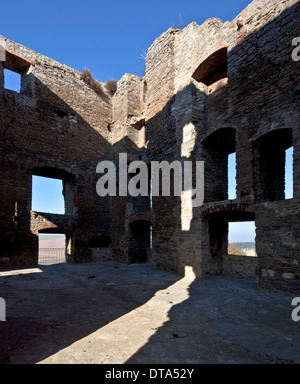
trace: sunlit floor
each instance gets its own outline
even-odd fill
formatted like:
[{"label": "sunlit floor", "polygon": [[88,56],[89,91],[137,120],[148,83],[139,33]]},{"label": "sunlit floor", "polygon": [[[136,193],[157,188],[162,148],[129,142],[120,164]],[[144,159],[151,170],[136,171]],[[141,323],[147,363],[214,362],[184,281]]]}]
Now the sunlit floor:
[{"label": "sunlit floor", "polygon": [[292,296],[275,294],[258,290],[254,283],[221,277],[215,277],[202,280],[196,279],[192,269],[187,266],[185,276],[154,270],[148,265],[123,265],[109,262],[104,264],[72,265],[65,264],[8,272],[0,272],[0,296],[6,300],[7,322],[0,322],[0,363],[114,364],[137,363],[145,364],[224,363],[281,363],[300,362],[300,324],[292,321]]}]

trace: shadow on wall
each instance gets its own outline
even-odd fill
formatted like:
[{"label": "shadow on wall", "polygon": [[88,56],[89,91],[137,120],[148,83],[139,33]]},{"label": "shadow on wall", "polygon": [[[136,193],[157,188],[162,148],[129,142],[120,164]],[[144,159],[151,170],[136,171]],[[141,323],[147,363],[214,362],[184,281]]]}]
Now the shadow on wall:
[{"label": "shadow on wall", "polygon": [[[183,272],[185,264],[192,265],[197,275],[214,274],[222,273],[222,257],[227,254],[228,221],[252,221],[257,219],[257,234],[258,256],[267,257],[266,252],[271,256],[275,253],[266,242],[262,228],[275,224],[276,210],[282,200],[282,193],[272,206],[273,211],[264,209],[263,203],[269,199],[262,199],[258,193],[259,189],[256,166],[255,139],[285,126],[285,130],[293,133],[293,142],[288,143],[295,145],[294,162],[297,166],[299,154],[296,148],[299,140],[299,128],[295,113],[299,111],[298,94],[295,83],[286,79],[293,77],[297,80],[299,64],[292,61],[291,55],[293,48],[291,44],[293,38],[300,34],[298,19],[300,1],[259,30],[242,39],[228,54],[228,80],[219,82],[220,87],[212,93],[205,93],[193,82],[173,96],[160,112],[146,122],[146,133],[147,153],[143,154],[145,161],[175,161],[196,160],[205,162],[205,205],[200,208],[185,209],[190,216],[188,230],[182,230],[186,214],[179,197],[153,197],[153,245],[152,262],[155,267]],[[235,150],[237,153],[237,200],[228,201],[227,168],[227,156]],[[290,218],[297,226],[297,219],[291,201],[284,201],[286,217],[282,217],[290,227]],[[183,133],[187,127],[195,137],[193,146],[188,151]],[[294,258],[294,247],[291,246],[287,256]],[[217,103],[218,99],[226,94],[227,102]],[[295,166],[294,180],[300,171]],[[264,45],[256,42],[270,38]],[[251,60],[250,47],[252,50],[255,60]],[[279,42],[274,36],[284,36]],[[266,72],[270,76],[266,82]],[[203,103],[203,108],[199,108],[199,103]],[[211,248],[215,249],[213,258]],[[285,61],[281,60],[280,54],[284,57]],[[186,105],[190,106],[187,112]]]},{"label": "shadow on wall", "polygon": [[[31,171],[39,166],[61,169],[74,174],[76,191],[74,201],[78,216],[74,233],[74,261],[89,261],[91,254],[88,248],[89,242],[95,235],[110,234],[109,201],[98,197],[95,188],[97,177],[95,170],[99,160],[113,158],[110,144],[75,111],[35,78],[38,94],[45,95],[45,99],[39,99],[35,109],[24,95],[14,95],[5,90],[0,110],[6,130],[1,130],[1,149],[5,149],[5,155],[1,158],[0,223],[2,238],[9,255],[14,255],[17,263],[26,264],[26,258],[32,262],[31,253],[37,252],[37,235],[30,232]],[[63,328],[56,332],[57,344],[51,342],[38,346],[34,360],[38,362],[52,355],[148,302],[159,290],[179,291],[180,298],[174,308],[171,298],[164,302],[165,310],[162,320],[163,324],[146,344],[128,362],[141,362],[144,354],[161,352],[165,362],[169,362],[168,349],[158,347],[156,340],[160,340],[161,335],[165,336],[173,348],[183,349],[189,355],[188,337],[189,329],[182,328],[187,316],[200,325],[194,335],[205,345],[210,345],[211,337],[202,332],[207,325],[212,305],[209,297],[198,291],[193,291],[195,285],[191,274],[180,280],[170,275],[139,294],[135,302],[130,295],[131,285],[110,286],[108,280],[104,290],[99,292],[97,284],[86,284],[94,279],[89,276],[81,276],[84,287],[88,286],[88,298],[85,289],[78,289],[75,297],[67,282],[63,294],[53,294],[59,287],[60,282],[55,281],[55,275],[51,267],[42,269],[53,277],[53,288],[48,302],[43,295],[39,300],[35,300],[30,309],[31,313],[40,313],[40,319],[52,309],[60,311],[62,318],[65,310],[72,314],[72,326]],[[153,229],[153,244],[158,255],[164,255],[156,260],[156,266],[167,269],[174,269],[192,265],[196,274],[200,267],[199,254],[202,250],[202,264],[211,264],[213,273],[220,269],[220,259],[211,257],[209,239],[209,220],[201,216],[202,208],[214,212],[214,207],[197,208],[192,211],[190,230],[181,231],[181,203],[179,198],[156,197],[152,200],[155,218]],[[181,156],[182,132],[179,141],[176,135],[177,123],[170,119],[172,107],[189,90],[192,99],[204,98],[193,84],[173,97],[162,111],[148,122],[146,135],[149,142],[147,156],[142,152],[146,160],[174,160],[174,153],[178,153],[180,160],[207,160],[202,141],[203,134],[207,134],[196,116],[195,122],[192,115],[189,122],[195,125],[197,133],[196,142],[189,157]],[[247,89],[252,88],[254,80],[245,80],[247,70],[234,74],[234,79],[229,78],[227,89],[233,91],[234,83],[239,89],[235,94],[240,101],[234,111],[238,116],[229,114],[226,118],[226,125],[240,127],[242,112],[247,102]],[[238,133],[237,152],[242,151],[243,147],[239,142],[245,143],[258,130],[257,121],[267,119],[256,101],[246,107],[256,109],[248,123],[254,125]],[[177,251],[184,248],[195,235],[201,249],[191,249],[195,258],[191,264],[188,255],[181,261]],[[258,67],[262,69],[256,74],[259,81],[265,83],[264,65],[273,66],[268,58],[259,58]],[[198,310],[206,305],[209,311],[204,317],[196,317],[201,312],[191,312],[189,305],[196,300]],[[249,158],[240,153],[240,173],[249,173]],[[255,202],[248,193],[249,201],[242,209],[253,218]],[[228,205],[220,203],[217,208],[221,211],[237,211],[238,204]],[[281,97],[272,103],[279,109],[272,119],[279,118]],[[286,119],[293,128],[298,129],[292,113]],[[251,35],[234,50],[241,49],[251,42]],[[296,91],[286,88],[283,97],[297,95]],[[17,125],[12,119],[16,116],[22,116],[22,125]],[[108,292],[114,301],[103,307]],[[12,220],[16,200],[18,204],[18,217]],[[271,93],[276,90],[277,84],[266,84]],[[252,144],[248,143],[244,153],[252,154]],[[165,126],[166,141],[159,131],[160,126]],[[257,33],[263,34],[265,29],[269,29],[274,20]],[[298,3],[287,12],[298,12]],[[119,268],[119,280],[123,277],[123,268]],[[23,102],[16,106],[15,100],[19,97]],[[185,341],[182,345],[175,344],[177,339]],[[221,295],[224,301],[224,287],[220,287]],[[115,226],[124,225],[124,217]],[[159,301],[156,296],[153,301],[156,306]],[[11,325],[16,320],[12,319],[6,325]],[[120,306],[126,301],[126,310]],[[158,363],[159,357],[154,356],[153,360]],[[12,277],[11,282],[17,281],[18,277]],[[212,293],[216,287],[213,281]],[[40,290],[40,280],[36,284]],[[294,106],[289,105],[291,113]],[[204,349],[202,359],[206,358]],[[24,127],[30,128],[24,133]],[[299,157],[295,150],[295,159]],[[30,293],[24,290],[24,296]],[[207,188],[214,187],[208,183]],[[202,219],[203,226],[199,230]],[[263,243],[263,237],[258,240]],[[193,351],[190,355],[193,361]]]},{"label": "shadow on wall", "polygon": [[[0,256],[8,260],[6,265],[23,266],[36,265],[38,258],[38,229],[32,221],[31,208],[32,174],[37,174],[47,176],[60,175],[65,181],[65,174],[72,175],[72,182],[65,184],[66,211],[67,215],[59,217],[45,214],[49,220],[53,220],[53,227],[59,227],[64,224],[68,217],[73,220],[71,229],[73,242],[73,251],[71,261],[76,262],[87,261],[91,259],[91,251],[88,246],[89,241],[96,236],[110,234],[109,207],[109,200],[105,198],[100,199],[96,192],[96,184],[97,180],[96,167],[99,161],[111,158],[111,145],[103,136],[106,128],[104,123],[100,126],[92,126],[81,114],[86,115],[90,120],[94,112],[89,115],[88,109],[95,107],[96,115],[101,108],[106,111],[107,105],[100,99],[95,99],[94,103],[88,103],[83,99],[81,105],[82,111],[75,110],[31,73],[26,76],[27,90],[20,94],[6,90],[1,90],[0,108],[2,119],[2,125],[6,129],[1,129],[0,136],[1,161],[0,200],[0,227],[2,236],[5,240],[5,253]],[[19,115],[22,119],[19,124],[15,123]],[[100,219],[98,212],[103,212]]]}]

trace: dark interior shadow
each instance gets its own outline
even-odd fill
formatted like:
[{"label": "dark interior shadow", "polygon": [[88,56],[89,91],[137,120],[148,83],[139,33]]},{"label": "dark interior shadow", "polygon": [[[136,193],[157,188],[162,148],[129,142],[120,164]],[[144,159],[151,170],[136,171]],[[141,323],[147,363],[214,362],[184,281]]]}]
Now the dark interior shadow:
[{"label": "dark interior shadow", "polygon": [[[290,310],[291,295],[259,291],[254,282],[220,276],[194,280],[183,278],[173,285],[186,293],[180,303],[170,304],[171,308],[168,312],[167,321],[160,326],[143,347],[127,360],[125,364],[146,364],[165,365],[181,366],[187,364],[193,368],[193,364],[290,364],[299,362],[300,340],[297,324],[292,322],[287,314]],[[179,298],[170,286],[168,290],[170,294],[166,300],[170,302]]]},{"label": "dark interior shadow", "polygon": [[[96,193],[96,166],[101,159],[113,159],[112,149],[109,143],[75,111],[35,78],[36,86],[45,97],[38,101],[37,109],[18,107],[20,115],[25,115],[22,126],[15,124],[12,117],[7,129],[1,131],[1,143],[7,143],[3,152],[3,181],[10,180],[10,169],[17,169],[14,179],[18,184],[11,183],[8,189],[1,188],[0,224],[6,255],[17,253],[22,261],[27,257],[32,262],[32,250],[36,251],[37,260],[38,239],[30,230],[30,198],[32,170],[38,167],[53,167],[72,173],[73,166],[77,163],[74,203],[76,210],[76,230],[72,233],[74,249],[73,261],[91,261],[91,251],[88,245],[95,236],[111,234],[111,223],[108,199],[99,199]],[[114,279],[125,282],[122,284],[111,285],[111,280],[100,272],[100,265],[86,275],[74,273],[72,277],[62,273],[62,281],[55,272],[57,267],[41,267],[42,272],[37,280],[32,274],[22,277],[9,277],[9,284],[2,284],[6,290],[0,293],[9,302],[14,283],[18,289],[23,289],[18,307],[6,323],[0,324],[0,340],[20,315],[21,311],[24,321],[17,321],[15,329],[22,334],[28,332],[28,319],[36,323],[44,324],[56,339],[56,343],[50,340],[40,344],[31,361],[38,362],[69,346],[145,303],[153,297],[157,291],[167,288],[181,279],[176,275],[164,275],[147,286],[141,276],[132,275],[126,266],[113,267]],[[165,264],[156,266],[166,269],[172,269],[176,263],[173,257],[174,251],[178,245],[178,238],[173,236],[180,221],[180,216],[166,216],[161,208],[161,201],[172,213],[174,207],[178,207],[178,198],[159,198],[153,203],[154,212],[157,216],[153,232],[153,243],[159,253],[165,256]],[[147,354],[158,354],[158,345],[164,335],[169,338],[170,346],[174,346],[174,340],[185,340],[185,335],[191,331],[184,327],[184,318],[195,298],[199,299],[199,292],[193,293],[193,284],[187,288],[189,298],[171,308],[168,322],[157,330],[156,334],[126,363],[137,362],[141,363]],[[146,156],[148,160],[174,160],[173,148],[180,148],[174,129],[177,123],[169,120],[173,104],[179,95],[175,95],[162,112],[156,115],[149,123],[153,126],[162,119],[167,125],[167,129],[170,134],[167,141],[162,143],[163,138],[159,131],[145,132],[149,151]],[[7,91],[0,112],[5,112],[5,108],[13,110],[15,103],[14,98]],[[191,159],[201,159],[198,150],[201,145],[199,132],[194,151],[191,155]],[[61,118],[60,135],[54,135],[48,121],[53,119],[53,126],[57,126],[57,120]],[[14,211],[16,197],[19,203],[18,219],[13,221],[10,214]],[[239,98],[246,100],[248,85],[240,88]],[[250,35],[246,40],[236,47],[235,50],[244,50],[244,44],[252,40]],[[134,283],[139,289],[139,295],[130,295]],[[244,80],[242,74],[234,79],[242,85]],[[70,121],[77,121],[77,125],[72,125],[74,131],[70,134]],[[163,344],[165,352],[164,362],[168,362],[168,352]],[[32,127],[32,112],[38,122]],[[259,33],[268,28],[277,20],[267,24]],[[33,297],[33,290],[26,289],[35,286],[37,294]],[[182,347],[188,352],[188,343],[183,343]],[[80,141],[82,144],[78,150],[74,151]],[[42,139],[35,131],[42,131]],[[260,61],[262,68],[267,58]],[[30,128],[24,135],[24,126]],[[20,182],[22,191],[30,191],[25,193],[19,192]],[[192,314],[195,322],[197,311]],[[47,149],[43,146],[45,142],[49,143]],[[52,314],[57,312],[57,321]],[[154,357],[153,361],[159,362],[159,358]],[[82,131],[86,137],[82,141]],[[17,335],[11,332],[12,339]],[[294,8],[296,13],[299,2]],[[81,266],[69,266],[76,269]],[[94,190],[87,190],[87,185]],[[65,313],[70,320],[66,321]],[[18,159],[14,156],[18,151]],[[231,86],[229,78],[228,89]],[[77,285],[73,287],[74,279]]]},{"label": "dark interior shadow", "polygon": [[[189,287],[189,298],[182,303],[172,307],[168,316],[170,320],[163,325],[138,352],[127,361],[128,364],[134,363],[141,364],[152,355],[152,363],[159,363],[180,362],[176,355],[176,347],[178,352],[186,351],[186,362],[197,362],[197,358],[190,351],[189,343],[184,341],[186,336],[192,330],[186,327],[184,320],[191,316],[196,323],[199,322],[198,333],[194,334],[195,338],[200,337],[208,344],[213,343],[213,338],[208,335],[204,336],[202,332],[208,322],[201,323],[199,309],[199,320],[197,318],[197,305],[195,312],[194,303],[200,299],[201,291],[194,289],[195,283]],[[230,99],[232,112],[226,115],[225,127],[234,126],[239,120],[238,115],[246,109],[259,110],[251,117],[254,121],[265,116],[261,109],[265,102],[263,92],[259,97],[249,101],[249,91],[254,83],[265,85],[266,80],[263,68],[266,66],[272,68],[274,74],[280,72],[280,64],[270,59],[270,57],[277,58],[275,39],[267,55],[258,55],[254,70],[255,74],[250,80],[246,59],[242,64],[241,72],[237,69],[234,73],[234,78],[228,78],[228,83],[225,87],[229,95],[233,90],[236,100]],[[222,273],[222,258],[228,251],[223,247],[228,240],[228,222],[230,218],[254,220],[256,203],[253,199],[243,208],[243,204],[228,201],[224,196],[224,181],[221,177],[217,182],[222,183],[219,202],[208,200],[209,204],[201,208],[193,209],[193,216],[190,227],[194,231],[199,231],[197,220],[201,218],[203,225],[210,226],[215,216],[206,216],[202,213],[210,207],[212,212],[218,211],[226,217],[225,223],[227,228],[222,229],[222,237],[218,233],[218,239],[222,240],[222,244],[218,247],[217,257],[212,257],[211,248],[212,239],[208,239],[204,257],[211,264],[216,263],[216,273]],[[178,203],[175,198],[159,198],[153,202],[153,208],[157,223],[154,222],[154,247],[159,254],[166,256],[164,260],[160,259],[155,266],[166,269],[172,269],[176,263],[176,252],[178,245],[178,237],[182,235],[176,229],[180,220],[180,215],[165,218],[163,212],[160,207],[165,203],[169,211],[175,208]],[[169,134],[167,143],[162,142],[166,136],[160,136],[159,131],[155,132],[155,124],[161,119],[167,119],[168,113],[184,89],[173,97],[160,113],[151,119],[149,123],[154,129],[146,131],[149,153],[156,160],[174,160],[174,155],[180,146],[176,142],[180,136],[176,135],[176,125],[169,120]],[[295,5],[286,10],[276,19],[269,21],[266,25],[237,44],[229,54],[236,55],[247,54],[248,47],[255,47],[256,39],[265,35],[270,37],[270,31],[280,29],[280,23],[287,17],[299,19],[299,1]],[[191,153],[189,160],[204,160],[207,165],[208,158],[201,142],[204,136],[213,131],[215,127],[211,126],[197,133],[194,149]],[[298,97],[298,91],[291,87],[285,89],[284,97]],[[296,19],[290,28],[287,40],[297,36]],[[269,81],[268,85],[270,94],[278,92],[279,85],[274,81]],[[217,178],[208,166],[205,171],[205,180],[212,180]],[[250,137],[254,136],[258,126],[250,124],[246,134]],[[248,172],[251,164],[243,163],[240,168],[244,173]],[[207,95],[206,101],[207,105],[213,104],[215,95]],[[216,185],[212,182],[206,187],[206,196],[211,197],[209,185]],[[282,112],[279,98],[276,102],[278,106],[278,111]],[[258,237],[257,241],[263,244],[265,239]],[[160,149],[169,146],[169,151],[164,152]],[[202,355],[202,361],[207,361],[204,351]],[[249,191],[241,191],[240,196],[246,195]],[[168,259],[172,259],[173,267],[168,264]],[[181,233],[188,236],[189,231]],[[197,120],[191,122],[197,126]],[[186,159],[177,157],[178,161]],[[220,232],[221,226],[216,229]],[[259,345],[259,336],[256,344]],[[239,210],[245,209],[245,213]],[[175,239],[174,233],[178,234]],[[236,297],[238,303],[240,298]],[[296,64],[291,62],[291,66]],[[291,126],[295,125],[291,121]],[[246,157],[240,161],[245,161]]]},{"label": "dark interior shadow", "polygon": [[[1,115],[5,116],[5,127],[0,132],[1,169],[0,190],[0,223],[1,237],[5,246],[0,249],[0,260],[11,258],[13,265],[28,266],[36,265],[38,258],[38,229],[32,221],[31,209],[32,187],[32,174],[63,179],[66,215],[48,215],[53,222],[53,226],[62,227],[69,221],[68,231],[72,239],[72,252],[70,262],[91,261],[92,254],[88,244],[95,236],[110,235],[109,198],[99,198],[96,192],[96,185],[98,178],[96,171],[97,164],[104,159],[112,159],[111,145],[105,137],[105,125],[100,129],[91,125],[75,110],[31,73],[27,76],[28,90],[20,94],[5,89],[1,89],[0,107]],[[94,99],[95,108],[100,106],[105,110],[107,101]],[[14,176],[10,174],[14,169]]]},{"label": "dark interior shadow", "polygon": [[159,291],[167,288],[178,280],[178,275],[156,272],[157,276],[151,274],[151,266],[142,266],[138,271],[123,264],[107,263],[89,266],[74,265],[38,266],[42,273],[15,275],[1,278],[0,285],[0,291],[7,304],[7,322],[0,322],[0,338],[1,342],[0,359],[1,363],[8,363],[11,356],[16,352],[20,353],[25,343],[29,341],[35,341],[34,347],[28,347],[28,358],[26,353],[21,352],[21,358],[17,357],[17,363],[38,363],[91,334],[108,324],[118,319],[144,304],[152,298]]}]

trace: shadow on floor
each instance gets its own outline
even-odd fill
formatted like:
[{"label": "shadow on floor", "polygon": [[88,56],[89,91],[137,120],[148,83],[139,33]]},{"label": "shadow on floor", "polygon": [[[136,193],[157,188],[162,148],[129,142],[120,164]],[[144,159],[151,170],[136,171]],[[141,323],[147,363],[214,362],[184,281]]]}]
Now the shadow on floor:
[{"label": "shadow on floor", "polygon": [[142,364],[184,364],[283,363],[300,362],[300,347],[299,324],[291,320],[291,296],[258,290],[254,283],[226,278],[221,276],[197,280],[191,268],[187,267],[185,276],[154,270],[148,265],[123,265],[109,262],[103,264],[69,265],[65,264],[28,270],[26,274],[15,271],[6,276],[0,273],[0,296],[5,298],[7,305],[7,321],[0,323],[0,357],[2,363],[39,363]]},{"label": "shadow on floor", "polygon": [[[157,291],[165,288],[176,281],[179,277],[173,274],[160,273],[152,280],[151,275],[150,265],[129,266],[112,263],[76,265],[63,264],[51,266],[40,266],[33,270],[24,270],[25,274],[15,270],[9,275],[4,276],[0,274],[0,295],[6,300],[7,310],[7,322],[0,322],[0,363],[7,363],[13,354],[21,350],[20,356],[17,360],[22,363],[37,363],[55,354],[130,312],[142,305],[153,297]],[[31,351],[26,343],[33,340],[34,347]]]}]

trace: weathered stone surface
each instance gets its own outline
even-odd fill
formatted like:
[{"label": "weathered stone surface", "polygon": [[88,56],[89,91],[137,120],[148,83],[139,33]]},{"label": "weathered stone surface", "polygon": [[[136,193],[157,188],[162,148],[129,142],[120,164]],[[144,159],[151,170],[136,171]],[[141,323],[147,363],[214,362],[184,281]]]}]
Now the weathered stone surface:
[{"label": "weathered stone surface", "polygon": [[291,321],[293,294],[261,291],[256,283],[222,276],[195,280],[195,276],[187,269],[185,276],[151,269],[149,265],[130,266],[113,262],[84,264],[80,266],[67,264],[53,266],[41,270],[37,268],[0,272],[0,289],[7,301],[7,321],[0,326],[0,363],[23,364],[138,364],[140,369],[145,364],[196,364],[195,368],[200,376],[203,372],[202,364],[300,364],[300,346],[299,323]]},{"label": "weathered stone surface", "polygon": [[[183,29],[170,29],[157,38],[148,50],[144,78],[128,74],[123,76],[113,97],[108,94],[100,98],[82,79],[80,73],[7,39],[9,61],[0,66],[1,161],[0,194],[1,262],[7,265],[34,265],[37,261],[37,236],[39,231],[57,228],[68,235],[70,247],[70,261],[79,262],[110,257],[123,263],[150,261],[154,267],[183,273],[186,266],[191,266],[199,277],[224,273],[230,275],[258,279],[263,287],[300,291],[300,228],[299,223],[300,175],[299,96],[300,64],[292,60],[292,39],[300,35],[299,2],[294,0],[255,0],[232,21],[210,19],[201,25],[194,22]],[[127,153],[128,161],[143,160],[150,166],[151,161],[205,161],[205,199],[203,207],[193,208],[188,190],[181,197],[134,198],[126,196],[99,198],[96,193],[96,164],[102,160],[112,160],[118,165],[119,153]],[[66,216],[60,217],[31,212],[31,174],[58,176],[65,181]],[[256,221],[256,247],[258,258],[227,257],[228,221]],[[294,199],[284,200],[284,151],[292,145],[294,149]],[[23,71],[21,94],[3,89],[3,67]],[[228,200],[227,157],[234,152],[237,158],[237,196],[234,201]],[[110,236],[109,249],[100,254],[88,244],[100,235]]]}]

